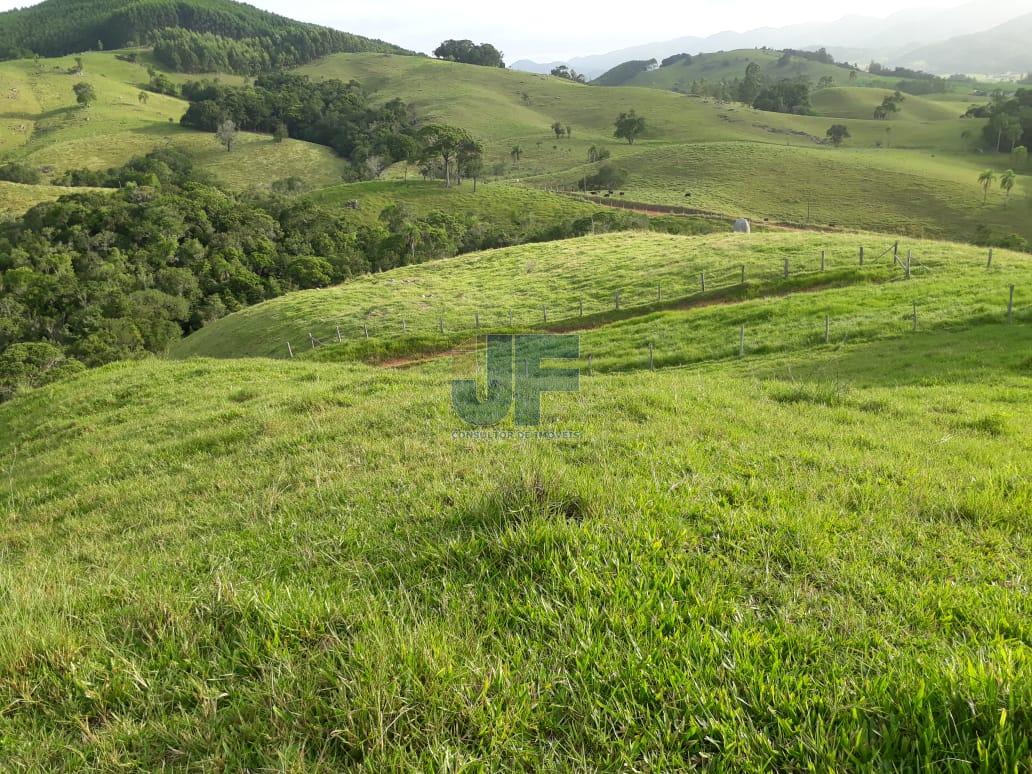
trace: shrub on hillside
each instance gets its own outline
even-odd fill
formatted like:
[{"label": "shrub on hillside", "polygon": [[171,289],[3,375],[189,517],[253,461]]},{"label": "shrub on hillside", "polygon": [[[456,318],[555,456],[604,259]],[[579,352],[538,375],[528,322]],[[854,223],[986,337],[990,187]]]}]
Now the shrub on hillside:
[{"label": "shrub on hillside", "polygon": [[23,184],[37,184],[41,182],[42,176],[38,170],[27,165],[16,162],[8,162],[0,166],[0,180]]},{"label": "shrub on hillside", "polygon": [[47,342],[14,343],[0,355],[0,402],[8,400],[24,390],[37,388],[82,371],[85,367],[77,360],[66,357],[60,348]]},{"label": "shrub on hillside", "polygon": [[580,190],[601,190],[599,189],[611,190],[622,186],[626,181],[628,177],[628,172],[609,163],[606,163],[601,165],[596,173],[585,177],[579,183]]}]

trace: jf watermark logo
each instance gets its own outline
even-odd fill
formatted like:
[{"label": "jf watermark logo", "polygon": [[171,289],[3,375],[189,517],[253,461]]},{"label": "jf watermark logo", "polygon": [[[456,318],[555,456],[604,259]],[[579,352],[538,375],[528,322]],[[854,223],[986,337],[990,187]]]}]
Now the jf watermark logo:
[{"label": "jf watermark logo", "polygon": [[511,408],[515,404],[514,422],[519,426],[537,426],[540,422],[540,399],[544,392],[575,392],[579,390],[579,370],[575,368],[544,367],[544,361],[579,358],[579,335],[532,334],[528,335],[487,335],[486,366],[487,388],[483,401],[477,396],[477,383],[472,380],[456,380],[452,382],[452,400],[455,412],[471,426],[486,427],[497,424],[508,416]]}]

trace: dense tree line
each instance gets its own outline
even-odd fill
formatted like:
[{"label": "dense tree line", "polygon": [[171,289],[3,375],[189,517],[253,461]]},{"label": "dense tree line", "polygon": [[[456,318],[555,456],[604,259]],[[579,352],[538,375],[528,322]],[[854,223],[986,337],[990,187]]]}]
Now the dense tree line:
[{"label": "dense tree line", "polygon": [[363,51],[396,51],[395,47],[327,28],[305,25],[299,25],[256,37],[236,39],[207,32],[199,32],[182,28],[170,28],[156,32],[152,37],[154,57],[170,70],[189,73],[208,72],[221,72],[253,75],[271,70],[296,66],[333,53]]},{"label": "dense tree line", "polygon": [[[0,358],[20,385],[39,360],[54,369],[68,358],[92,365],[164,351],[173,341],[211,321],[252,304],[294,290],[327,286],[366,273],[476,250],[641,225],[632,215],[618,214],[564,219],[559,215],[547,225],[514,213],[511,223],[487,223],[475,214],[416,213],[404,204],[393,204],[372,220],[351,209],[328,209],[305,200],[272,194],[230,194],[216,188],[195,170],[189,157],[174,150],[160,150],[103,173],[71,172],[65,181],[120,186],[117,191],[80,193],[38,205],[21,217],[0,226]],[[49,343],[51,350],[17,346],[33,342]]]},{"label": "dense tree line", "polygon": [[110,49],[149,43],[159,31],[175,28],[231,39],[252,39],[262,41],[270,46],[281,45],[292,47],[293,51],[285,56],[318,56],[332,48],[337,51],[386,51],[409,53],[390,44],[299,22],[229,0],[92,0],[85,2],[66,0],[48,0],[39,5],[3,14],[0,18],[0,54],[7,58],[35,53],[45,56],[59,56],[100,47]]},{"label": "dense tree line", "polygon": [[357,178],[375,175],[394,162],[404,160],[417,160],[418,148],[415,114],[405,103],[397,99],[375,106],[356,81],[346,83],[336,80],[315,81],[300,75],[281,73],[259,76],[252,86],[236,87],[210,81],[190,82],[183,86],[182,95],[192,103],[180,121],[183,126],[214,133],[223,121],[230,120],[241,130],[273,134],[282,126],[290,137],[326,145],[351,162]]}]

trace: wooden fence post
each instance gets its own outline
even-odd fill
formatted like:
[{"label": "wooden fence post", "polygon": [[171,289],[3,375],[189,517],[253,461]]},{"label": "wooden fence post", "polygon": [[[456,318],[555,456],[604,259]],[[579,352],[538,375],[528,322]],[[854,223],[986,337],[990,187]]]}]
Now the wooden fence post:
[{"label": "wooden fence post", "polygon": [[706,289],[705,272],[700,272],[701,291],[704,292],[706,291]]},{"label": "wooden fence post", "polygon": [[861,267],[864,266],[864,262],[865,254],[864,247],[862,244],[859,249],[859,264]]},{"label": "wooden fence post", "polygon": [[439,329],[442,336],[445,332],[445,326],[443,317],[439,318]]},{"label": "wooden fence post", "polygon": [[593,355],[589,355],[588,357],[588,361],[589,375],[593,375]]},{"label": "wooden fence post", "polygon": [[615,308],[618,312],[620,309],[620,303],[621,291],[617,290],[614,297],[615,299]]},{"label": "wooden fence post", "polygon": [[657,303],[661,303],[662,301],[662,288],[661,284],[657,284]]},{"label": "wooden fence post", "polygon": [[912,329],[915,333],[917,331],[918,323],[918,318],[916,302],[917,301],[913,302],[912,325]]},{"label": "wooden fence post", "polygon": [[1013,317],[1014,297],[1015,289],[1015,285],[1009,285],[1009,298],[1007,316],[1008,322],[1012,321]]},{"label": "wooden fence post", "polygon": [[830,314],[825,314],[825,344],[830,344]]},{"label": "wooden fence post", "polygon": [[513,311],[510,309],[508,313],[509,323],[509,327],[512,328],[513,326]]},{"label": "wooden fence post", "polygon": [[368,323],[365,319],[363,322],[363,326],[364,336],[365,338],[369,338]]},{"label": "wooden fence post", "polygon": [[294,354],[290,343],[289,341],[285,343],[287,343],[288,353],[291,360],[294,356]]},{"label": "wooden fence post", "polygon": [[335,326],[336,332],[337,342],[342,344],[342,337],[339,324]]},{"label": "wooden fence post", "polygon": [[583,318],[584,309],[583,298],[579,298],[579,316]]},{"label": "wooden fence post", "polygon": [[403,333],[407,335],[407,319],[402,318],[402,321]]},{"label": "wooden fence post", "polygon": [[745,284],[746,282],[746,265],[742,263],[741,268],[741,284]]},{"label": "wooden fence post", "polygon": [[905,278],[910,280],[911,276],[911,268],[912,254],[912,250],[908,250],[905,268]]},{"label": "wooden fence post", "polygon": [[547,324],[548,320],[547,308],[543,306],[542,309],[543,319],[543,323]]},{"label": "wooden fence post", "polygon": [[477,333],[479,333],[480,329],[480,316],[478,311],[476,311],[475,314],[475,328]]},{"label": "wooden fence post", "polygon": [[893,250],[893,266],[898,265],[899,261],[898,257],[899,247],[899,242],[898,240],[894,243]]},{"label": "wooden fence post", "polygon": [[313,349],[317,348],[316,340],[315,339],[311,332],[309,332],[308,337],[309,335],[310,343]]},{"label": "wooden fence post", "polygon": [[789,277],[789,259],[785,257],[784,262],[784,277],[787,278]]},{"label": "wooden fence post", "polygon": [[654,370],[654,344],[650,341],[648,345],[649,353],[649,366],[650,370]]},{"label": "wooden fence post", "polygon": [[986,268],[987,269],[991,268],[993,257],[993,249],[991,246],[988,250],[988,257],[987,261]]},{"label": "wooden fence post", "polygon": [[739,333],[739,358],[743,358],[745,353],[745,326],[741,325]]},{"label": "wooden fence post", "polygon": [[826,259],[826,251],[822,249],[820,260],[820,270],[821,272],[825,271]]}]

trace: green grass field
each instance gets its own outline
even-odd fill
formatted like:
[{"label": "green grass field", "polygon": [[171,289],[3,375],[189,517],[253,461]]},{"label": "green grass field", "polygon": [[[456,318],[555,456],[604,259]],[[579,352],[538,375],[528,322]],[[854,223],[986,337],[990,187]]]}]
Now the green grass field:
[{"label": "green grass field", "polygon": [[[612,152],[612,163],[631,172],[624,191],[632,201],[694,207],[733,216],[744,215],[798,223],[806,222],[808,200],[811,222],[941,238],[971,240],[976,227],[984,223],[999,232],[1031,236],[1027,176],[1022,173],[1006,207],[1004,194],[994,189],[988,207],[982,208],[977,177],[986,166],[1002,170],[1012,164],[1006,156],[974,154],[964,134],[978,135],[982,123],[959,117],[974,98],[958,93],[941,100],[908,96],[898,117],[888,121],[872,120],[873,108],[887,92],[884,88],[845,87],[818,91],[816,104],[827,116],[788,116],[652,88],[583,86],[552,77],[488,68],[475,68],[427,59],[372,54],[337,55],[299,70],[315,77],[355,78],[383,97],[400,95],[429,117],[465,126],[486,141],[488,166],[501,165],[506,176],[537,185],[574,185],[597,167],[587,163],[587,147],[598,144]],[[620,111],[633,108],[647,117],[649,130],[633,147],[612,139],[612,121]],[[845,120],[852,136],[841,150],[822,145],[827,128],[842,115],[856,116]],[[556,120],[573,127],[572,138],[556,140],[548,127]],[[512,164],[508,150],[516,143],[525,151],[519,165]]]},{"label": "green grass field", "polygon": [[839,85],[853,83],[859,86],[869,86],[875,88],[889,88],[899,81],[858,71],[856,81],[849,81],[849,69],[795,57],[786,64],[779,64],[783,53],[775,50],[753,49],[706,53],[688,63],[683,60],[677,63],[638,74],[624,85],[643,86],[678,91],[687,91],[693,82],[717,83],[742,78],[748,65],[754,63],[760,66],[762,74],[771,79],[784,79],[807,78],[815,83],[823,77],[830,77]]},{"label": "green grass field", "polygon": [[[870,314],[885,322],[887,332],[899,327],[913,300],[936,306],[963,292],[967,301],[948,312],[948,320],[965,319],[988,311],[991,298],[1002,310],[1009,284],[1032,287],[1032,261],[1019,254],[996,251],[994,271],[985,272],[986,251],[954,244],[906,240],[900,245],[900,257],[913,250],[913,280],[902,287],[900,268],[891,266],[890,243],[877,235],[782,233],[685,237],[646,233],[620,233],[475,253],[368,276],[336,287],[290,294],[241,311],[205,327],[175,345],[174,357],[288,357],[287,342],[299,352],[310,348],[309,333],[324,343],[335,343],[337,328],[349,342],[367,338],[403,341],[410,336],[438,336],[443,321],[445,337],[471,338],[478,316],[483,330],[516,327],[579,327],[582,311],[588,327],[611,321],[617,291],[621,293],[621,317],[660,311],[660,315],[605,326],[587,336],[617,337],[626,358],[639,362],[649,326],[689,329],[696,318],[719,321],[699,344],[706,352],[714,336],[729,341],[740,325],[757,318],[776,328],[779,318],[771,310],[784,305],[798,311],[813,303],[804,325],[823,324],[824,306],[808,301],[754,302],[756,313],[737,307],[680,311],[663,311],[664,305],[700,302],[702,272],[709,276],[708,290],[748,295],[773,295],[826,284],[857,285],[827,307],[849,331],[855,322],[871,328]],[[865,245],[865,267],[859,268],[859,245]],[[880,297],[892,299],[871,307],[866,300]],[[782,277],[785,259],[789,260],[789,281]],[[820,251],[825,251],[825,273],[820,273]],[[742,265],[746,267],[746,288],[740,285]],[[786,349],[796,336],[794,329],[786,337]]]},{"label": "green grass field", "polygon": [[[630,174],[623,188],[626,200],[733,213],[759,220],[868,229],[919,237],[973,240],[977,226],[985,223],[1001,233],[1017,233],[1032,238],[1032,200],[1026,176],[1020,178],[1009,198],[995,189],[984,206],[977,180],[981,168],[976,162],[951,156],[894,149],[802,148],[744,143],[644,147],[618,162]],[[590,170],[583,167],[558,176],[545,176],[542,181],[570,185]],[[781,173],[792,169],[792,185],[786,185]]]},{"label": "green grass field", "polygon": [[[242,133],[232,155],[221,149],[213,136],[180,128],[178,121],[188,106],[183,100],[150,93],[145,104],[139,100],[140,91],[148,79],[144,57],[138,65],[116,59],[117,52],[83,54],[84,72],[80,75],[67,74],[76,62],[74,57],[14,61],[0,63],[0,152],[6,151],[6,156],[43,170],[48,179],[73,168],[106,169],[158,148],[171,146],[184,150],[223,184],[232,189],[266,188],[274,181],[292,176],[303,177],[311,188],[340,183],[347,165],[327,148],[290,139],[279,145],[266,136]],[[0,204],[5,212],[17,214],[33,203],[55,197],[49,191],[4,191]],[[71,88],[81,80],[93,84],[98,100],[87,109],[78,108]],[[216,76],[230,83],[240,78]],[[186,80],[181,74],[172,80]]]},{"label": "green grass field", "polygon": [[1020,770],[1029,763],[1032,695],[1028,593],[1030,486],[1029,336],[1027,322],[961,331],[922,331],[888,342],[852,342],[786,357],[757,356],[694,368],[583,377],[578,394],[545,396],[543,430],[573,433],[572,439],[471,439],[451,409],[449,382],[431,370],[383,371],[359,365],[258,360],[125,363],[96,370],[0,406],[5,604],[0,619],[1,758],[23,768],[515,769],[784,770]]},{"label": "green grass field", "polygon": [[[601,144],[630,175],[618,201],[690,207],[719,215],[678,221],[721,231],[689,237],[635,230],[477,252],[363,276],[340,286],[288,294],[218,319],[159,356],[92,369],[0,404],[0,770],[396,771],[1026,771],[1032,769],[1032,475],[1032,255],[964,245],[979,225],[1032,237],[1027,174],[1007,200],[995,189],[984,207],[977,173],[1006,159],[967,152],[961,95],[909,100],[892,122],[866,119],[883,90],[841,86],[817,93],[820,116],[775,115],[649,86],[600,88],[499,69],[396,56],[340,54],[301,69],[317,77],[357,78],[379,97],[411,100],[421,116],[466,127],[486,142],[488,179],[448,189],[393,168],[385,180],[343,184],[344,164],[324,147],[245,134],[233,153],[176,123],[186,104],[171,98],[136,99],[146,68],[90,52],[84,77],[64,74],[72,59],[0,62],[0,153],[57,174],[67,168],[111,166],[164,144],[183,148],[230,189],[265,189],[290,176],[304,180],[299,204],[326,207],[368,225],[393,201],[529,235],[550,224],[600,213],[603,207],[555,191],[588,173],[587,147]],[[473,430],[452,409],[453,378],[484,380],[484,333],[566,332],[579,338],[579,389],[542,397],[542,425]],[[9,215],[62,194],[61,188],[0,183],[0,209]],[[614,115],[632,107],[647,117],[651,129],[633,147],[611,139]],[[94,82],[100,99],[86,111],[72,106],[71,85],[82,77]],[[819,143],[831,121],[847,122],[853,138],[841,149]],[[731,235],[726,217],[748,215],[763,231]],[[548,127],[555,119],[573,126],[573,138],[556,141]],[[75,259],[76,226],[54,260]]]},{"label": "green grass field", "polygon": [[[875,108],[882,103],[884,98],[893,94],[895,90],[888,88],[861,87],[852,86],[821,89],[813,95],[813,107],[819,114],[831,117],[851,119],[871,119]],[[961,95],[953,95],[951,100],[937,100],[906,94],[898,114],[893,117],[893,121],[913,121],[928,122],[947,121],[958,118],[971,106],[979,103],[976,97],[965,98]]]}]

